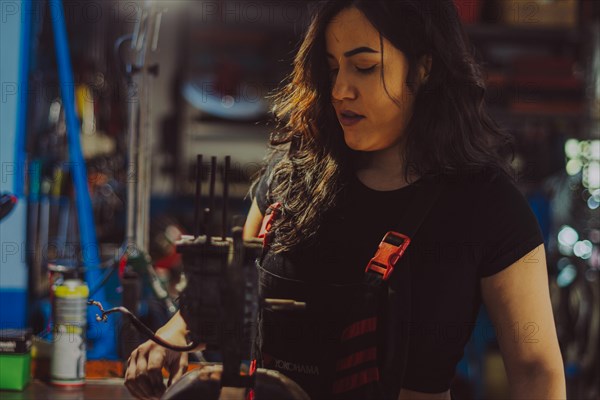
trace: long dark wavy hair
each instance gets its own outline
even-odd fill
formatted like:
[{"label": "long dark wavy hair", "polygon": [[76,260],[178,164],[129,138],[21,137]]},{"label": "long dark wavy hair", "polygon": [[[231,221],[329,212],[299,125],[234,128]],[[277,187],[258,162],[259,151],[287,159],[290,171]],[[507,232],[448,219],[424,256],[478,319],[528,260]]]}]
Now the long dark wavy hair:
[{"label": "long dark wavy hair", "polygon": [[[277,231],[270,250],[276,253],[292,250],[312,240],[325,212],[335,206],[350,174],[353,156],[358,153],[347,146],[332,104],[332,84],[326,59],[325,30],[332,18],[343,9],[353,6],[360,10],[380,34],[381,59],[383,64],[383,36],[406,56],[409,67],[406,83],[409,90],[415,94],[413,113],[405,131],[404,171],[407,182],[411,171],[422,177],[444,174],[490,170],[500,171],[512,178],[514,174],[510,163],[514,157],[514,138],[495,123],[486,110],[484,99],[486,89],[481,69],[476,61],[452,0],[331,0],[319,3],[315,8],[308,28],[295,57],[291,74],[282,82],[282,87],[271,96],[274,100],[272,111],[276,125],[271,134],[268,154],[249,191],[251,198],[256,184],[266,170],[266,165],[275,161],[270,181],[270,197],[282,203],[281,215],[271,228]],[[416,89],[417,62],[424,55],[431,55],[432,63],[427,81]]]}]

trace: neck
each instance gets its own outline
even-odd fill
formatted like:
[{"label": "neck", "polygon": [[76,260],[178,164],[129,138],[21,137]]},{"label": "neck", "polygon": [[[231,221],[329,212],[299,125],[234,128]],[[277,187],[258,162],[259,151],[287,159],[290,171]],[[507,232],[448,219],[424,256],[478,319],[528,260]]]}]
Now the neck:
[{"label": "neck", "polygon": [[399,177],[404,175],[404,141],[383,150],[371,151],[364,151],[358,152],[355,160],[355,164],[354,168],[356,172],[366,170],[392,177]]},{"label": "neck", "polygon": [[356,157],[354,167],[354,172],[359,179],[366,185],[376,190],[392,190],[401,188],[417,180],[419,176],[415,174],[409,174],[407,181],[404,176],[404,147],[403,142],[399,144],[383,150],[367,152],[359,152]]}]

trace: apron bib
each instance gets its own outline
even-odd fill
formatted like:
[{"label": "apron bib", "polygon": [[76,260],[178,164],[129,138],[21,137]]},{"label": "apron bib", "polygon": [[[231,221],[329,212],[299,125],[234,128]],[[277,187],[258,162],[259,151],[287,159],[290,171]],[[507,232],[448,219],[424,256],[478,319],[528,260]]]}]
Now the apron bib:
[{"label": "apron bib", "polygon": [[[398,231],[387,231],[368,265],[361,282],[350,284],[325,284],[295,280],[284,276],[284,259],[280,254],[270,257],[268,266],[263,264],[273,233],[270,229],[281,205],[278,201],[270,205],[264,218],[259,237],[263,239],[263,253],[256,261],[259,284],[259,304],[257,336],[252,347],[258,366],[276,370],[298,383],[313,400],[330,399],[396,400],[401,387],[408,357],[411,307],[410,266],[404,253],[426,216],[446,185],[446,181],[423,181],[417,183],[410,205],[405,207]],[[274,302],[268,299],[279,299]]]},{"label": "apron bib", "polygon": [[[254,349],[257,364],[265,368],[276,370],[298,383],[313,399],[342,399],[346,398],[383,399],[377,382],[380,374],[378,365],[377,348],[378,335],[377,325],[379,321],[378,312],[381,293],[363,282],[343,285],[310,283],[286,278],[277,274],[281,260],[271,263],[268,270],[261,265],[261,260],[257,258],[256,265],[258,270],[260,307],[258,314],[258,326]],[[306,306],[290,307],[266,304],[266,299],[289,299]],[[360,388],[360,396],[355,392]]]}]

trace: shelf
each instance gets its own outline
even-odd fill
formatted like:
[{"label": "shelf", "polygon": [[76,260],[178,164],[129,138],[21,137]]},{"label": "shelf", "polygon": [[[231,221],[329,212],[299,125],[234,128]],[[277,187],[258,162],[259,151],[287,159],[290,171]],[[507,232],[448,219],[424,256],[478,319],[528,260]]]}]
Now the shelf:
[{"label": "shelf", "polygon": [[582,124],[587,123],[588,119],[583,112],[569,112],[565,111],[561,112],[543,111],[526,111],[512,110],[508,108],[505,108],[489,106],[488,111],[493,118],[503,123],[511,121],[514,123],[520,123],[533,120],[540,121],[554,121],[559,120],[568,121],[575,124]]},{"label": "shelf", "polygon": [[540,45],[545,44],[554,45],[558,44],[565,45],[573,45],[581,43],[580,33],[577,29],[549,27],[496,24],[471,24],[465,26],[465,31],[473,42],[488,42],[492,41],[499,42],[509,42],[513,44],[519,44],[523,43]]}]

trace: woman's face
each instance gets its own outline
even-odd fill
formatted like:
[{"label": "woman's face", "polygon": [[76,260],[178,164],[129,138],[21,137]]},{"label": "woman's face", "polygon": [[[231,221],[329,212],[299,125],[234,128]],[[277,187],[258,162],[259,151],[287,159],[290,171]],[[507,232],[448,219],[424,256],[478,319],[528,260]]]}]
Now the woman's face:
[{"label": "woman's face", "polygon": [[[399,144],[405,128],[412,114],[414,98],[405,83],[408,70],[407,60],[403,53],[382,37],[384,50],[383,65],[381,57],[379,33],[356,7],[343,10],[332,19],[325,32],[328,63],[332,85],[332,102],[343,130],[346,144],[352,149],[362,151],[373,151],[386,149]],[[364,118],[347,120],[341,116],[346,109],[363,116]],[[385,86],[390,94],[386,93],[380,73],[384,67]],[[398,105],[389,97],[397,99]]]}]

